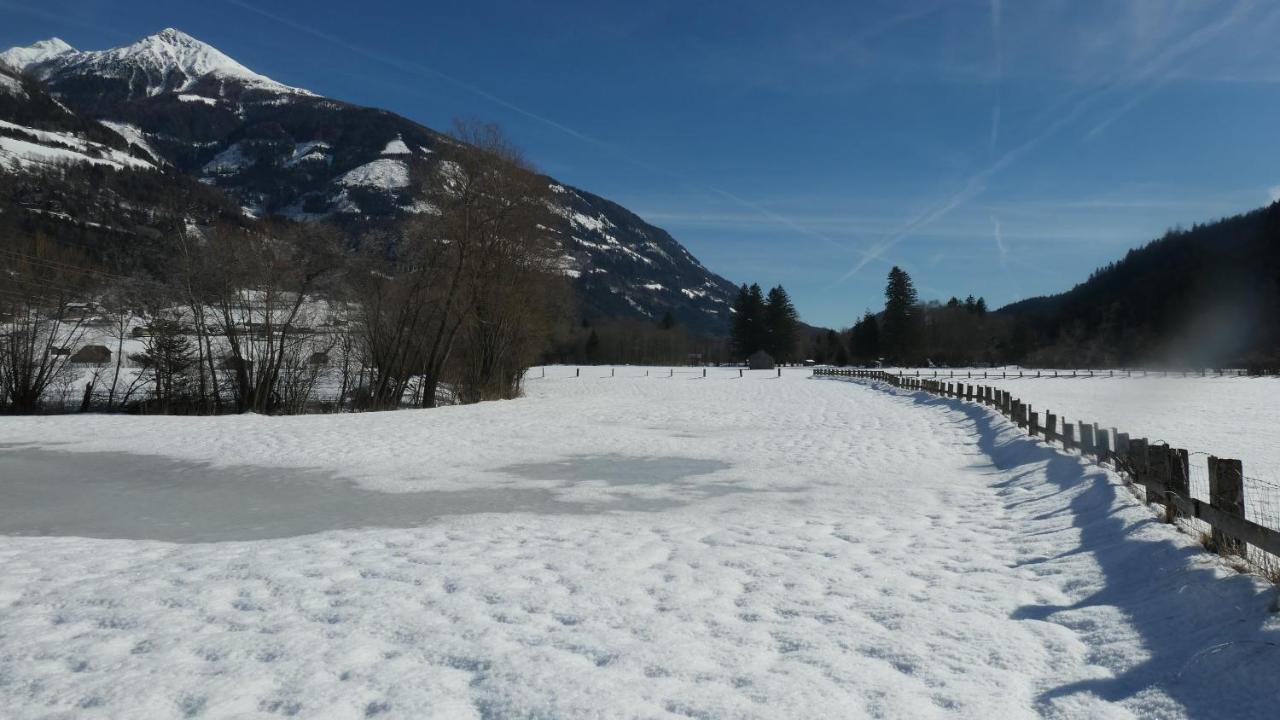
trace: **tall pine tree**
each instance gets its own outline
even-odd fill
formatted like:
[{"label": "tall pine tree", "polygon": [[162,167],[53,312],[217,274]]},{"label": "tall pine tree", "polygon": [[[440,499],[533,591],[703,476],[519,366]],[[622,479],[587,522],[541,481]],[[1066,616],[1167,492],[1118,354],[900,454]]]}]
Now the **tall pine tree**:
[{"label": "tall pine tree", "polygon": [[870,310],[866,310],[862,319],[855,323],[850,334],[850,350],[853,360],[861,364],[874,364],[881,358],[881,349],[879,325],[877,318]]},{"label": "tall pine tree", "polygon": [[779,284],[770,290],[765,302],[764,321],[766,334],[764,348],[777,362],[794,362],[799,332],[799,320],[797,311],[784,288]]},{"label": "tall pine tree", "polygon": [[918,295],[910,276],[900,268],[895,266],[889,271],[885,293],[886,301],[880,339],[887,359],[899,365],[911,365],[920,363],[919,352],[920,339]]},{"label": "tall pine tree", "polygon": [[734,314],[731,332],[731,339],[735,350],[739,357],[746,358],[767,345],[767,327],[765,315],[766,306],[763,292],[758,284],[747,285],[743,284],[740,288],[738,296],[733,305]]}]

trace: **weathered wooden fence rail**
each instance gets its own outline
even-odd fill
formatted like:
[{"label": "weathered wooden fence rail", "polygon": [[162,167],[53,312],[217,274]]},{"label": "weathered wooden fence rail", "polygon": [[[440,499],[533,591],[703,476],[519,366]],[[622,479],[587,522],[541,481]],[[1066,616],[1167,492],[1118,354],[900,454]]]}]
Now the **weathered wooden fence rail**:
[{"label": "weathered wooden fence rail", "polygon": [[1280,369],[1236,368],[1156,369],[1132,368],[1090,369],[1043,369],[1007,368],[981,369],[970,368],[962,369],[931,368],[927,369],[898,369],[891,374],[922,379],[1032,379],[1117,378],[1149,377],[1164,378],[1217,377],[1280,377]]},{"label": "weathered wooden fence rail", "polygon": [[1047,411],[1042,414],[1001,388],[927,378],[879,370],[835,368],[814,368],[814,376],[848,377],[880,381],[896,387],[984,405],[996,410],[1032,436],[1061,444],[1064,450],[1076,451],[1100,464],[1108,464],[1130,482],[1144,488],[1148,502],[1164,505],[1166,521],[1197,520],[1209,528],[1206,546],[1222,555],[1257,559],[1272,576],[1280,566],[1280,527],[1270,527],[1246,518],[1245,478],[1241,460],[1205,456],[1209,501],[1192,497],[1190,456],[1202,454],[1134,438],[1113,428],[1100,428],[1096,423],[1070,422]]}]

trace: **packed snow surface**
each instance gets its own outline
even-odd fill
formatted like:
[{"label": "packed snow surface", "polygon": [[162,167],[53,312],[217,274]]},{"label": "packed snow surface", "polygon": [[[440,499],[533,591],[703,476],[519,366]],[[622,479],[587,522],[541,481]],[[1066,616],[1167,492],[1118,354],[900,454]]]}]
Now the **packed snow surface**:
[{"label": "packed snow surface", "polygon": [[650,369],[553,367],[532,372],[526,399],[444,409],[333,416],[196,418],[93,416],[0,418],[0,705],[6,717],[749,718],[1095,718],[1272,717],[1280,699],[1280,616],[1266,612],[1276,591],[1256,577],[1236,574],[1144,508],[1109,473],[1034,441],[981,407],[857,383],[810,379],[800,369],[771,373]]}]

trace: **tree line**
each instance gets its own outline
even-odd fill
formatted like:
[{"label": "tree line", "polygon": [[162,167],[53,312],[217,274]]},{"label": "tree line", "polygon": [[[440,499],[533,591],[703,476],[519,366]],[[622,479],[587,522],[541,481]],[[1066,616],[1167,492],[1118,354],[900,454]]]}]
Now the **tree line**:
[{"label": "tree line", "polygon": [[862,365],[919,366],[931,364],[957,366],[1006,362],[1008,347],[1005,337],[1009,322],[988,312],[986,299],[970,295],[964,299],[953,297],[946,302],[922,301],[909,274],[895,265],[886,276],[884,308],[878,312],[868,310],[845,331],[828,330],[811,336],[807,355],[818,363],[841,365]]},{"label": "tree line", "polygon": [[766,352],[777,362],[795,362],[802,359],[796,354],[801,327],[798,314],[786,290],[780,285],[773,287],[766,295],[758,284],[742,285],[732,307],[733,316],[731,330],[731,345],[740,361],[760,351]]},{"label": "tree line", "polygon": [[[452,171],[440,187],[427,189],[433,211],[363,237],[354,251],[336,229],[322,224],[215,222],[206,226],[178,226],[169,235],[162,274],[117,275],[102,269],[83,249],[38,235],[10,235],[0,252],[0,407],[9,412],[34,413],[53,395],[82,394],[81,407],[150,412],[302,412],[320,409],[381,409],[518,396],[526,369],[541,357],[554,322],[567,312],[569,292],[552,240],[538,228],[549,224],[546,185],[494,125],[460,125],[445,152]],[[100,354],[88,375],[76,368],[72,353],[92,337]]]}]

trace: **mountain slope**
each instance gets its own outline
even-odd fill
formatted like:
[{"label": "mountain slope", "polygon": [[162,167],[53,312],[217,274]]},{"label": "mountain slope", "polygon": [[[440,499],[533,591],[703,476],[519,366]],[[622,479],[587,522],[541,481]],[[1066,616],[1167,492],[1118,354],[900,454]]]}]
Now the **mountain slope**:
[{"label": "mountain slope", "polygon": [[1274,362],[1280,359],[1280,202],[1271,206],[1183,231],[1173,231],[1094,273],[1087,281],[1062,294],[1025,300],[999,309],[998,314],[1013,319],[1021,335],[1016,342],[1033,351],[1030,359],[1054,365],[1057,360],[1092,365],[1140,362],[1176,362],[1199,366],[1241,362]]},{"label": "mountain slope", "polygon": [[[124,47],[98,52],[80,52],[55,39],[0,54],[0,61],[23,74],[4,83],[20,82],[26,99],[0,91],[0,119],[11,124],[9,145],[32,138],[16,136],[21,129],[72,134],[48,142],[65,145],[110,131],[99,154],[136,169],[179,173],[225,193],[250,217],[279,216],[301,221],[338,223],[353,235],[432,209],[422,189],[442,182],[450,169],[439,157],[449,137],[389,111],[352,105],[282,84],[253,72],[212,47],[172,28]],[[660,319],[668,311],[689,328],[721,335],[727,331],[734,285],[709,271],[667,233],[608,200],[547,178],[557,223],[547,230],[562,247],[564,272],[573,277],[587,317],[632,316]],[[0,163],[13,170],[29,169],[32,164],[13,149]],[[109,154],[107,148],[126,154],[129,160]]]}]

